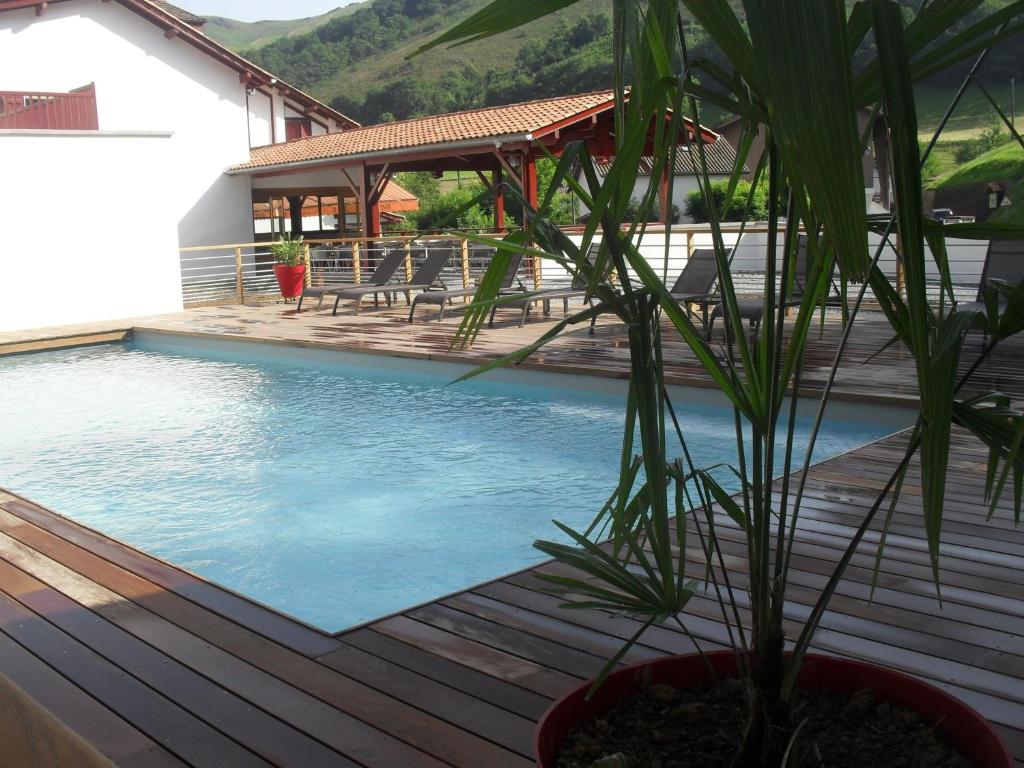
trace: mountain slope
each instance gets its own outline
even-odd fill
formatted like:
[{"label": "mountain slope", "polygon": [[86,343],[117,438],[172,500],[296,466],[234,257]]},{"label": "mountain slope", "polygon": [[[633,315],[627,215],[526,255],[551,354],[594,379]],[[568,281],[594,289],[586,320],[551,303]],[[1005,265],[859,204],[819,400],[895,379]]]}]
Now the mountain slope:
[{"label": "mountain slope", "polygon": [[[551,16],[493,38],[450,49],[437,49],[411,59],[407,58],[422,45],[487,4],[490,0],[368,0],[333,12],[334,16],[302,21],[315,26],[304,32],[296,27],[269,43],[264,39],[243,52],[268,69],[364,123],[403,118],[606,87],[611,84],[610,41],[611,0],[581,0]],[[982,75],[993,87],[1009,80],[1007,73],[1019,73],[1020,65],[1015,56],[1016,40],[1007,40],[989,57]],[[946,102],[961,75],[951,72],[930,81],[926,115],[935,110],[934,103]],[[695,23],[687,29],[692,54],[720,58]],[[972,113],[956,128],[970,130],[978,118]],[[741,13],[743,0],[726,0]],[[711,124],[720,116],[708,111],[704,118]],[[1004,5],[1011,0],[987,0],[988,4]],[[917,0],[899,0],[910,7]],[[869,35],[864,46],[873,44]]]},{"label": "mountain slope", "polygon": [[271,43],[283,37],[305,34],[334,19],[350,14],[359,8],[359,2],[354,2],[319,15],[302,19],[282,20],[265,20],[253,22],[245,22],[218,16],[208,16],[203,31],[215,40],[235,50],[255,49]]}]

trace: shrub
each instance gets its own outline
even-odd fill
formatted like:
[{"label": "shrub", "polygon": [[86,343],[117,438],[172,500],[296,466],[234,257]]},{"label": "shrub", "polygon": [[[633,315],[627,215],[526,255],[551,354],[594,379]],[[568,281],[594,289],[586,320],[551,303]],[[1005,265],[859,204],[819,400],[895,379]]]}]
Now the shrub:
[{"label": "shrub", "polygon": [[[729,209],[719,220],[734,222],[746,220],[760,221],[767,219],[768,213],[767,193],[763,185],[759,185],[755,191],[746,217],[744,217],[744,209],[751,190],[751,182],[741,181],[737,185]],[[695,222],[702,223],[710,220],[702,191],[698,189],[688,193],[686,200],[686,214]],[[728,185],[727,180],[712,182],[711,189],[712,198],[720,215],[723,209]]]}]

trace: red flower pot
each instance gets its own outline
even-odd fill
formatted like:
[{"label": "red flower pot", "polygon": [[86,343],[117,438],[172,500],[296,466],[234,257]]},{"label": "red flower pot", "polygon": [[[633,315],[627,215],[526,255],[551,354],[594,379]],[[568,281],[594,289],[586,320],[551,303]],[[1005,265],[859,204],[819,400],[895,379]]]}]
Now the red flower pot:
[{"label": "red flower pot", "polygon": [[290,266],[279,263],[274,264],[274,270],[281,294],[285,298],[295,298],[301,295],[304,285],[304,281],[306,268],[304,264]]},{"label": "red flower pot", "polygon": [[[851,694],[866,688],[873,689],[877,699],[918,713],[930,724],[940,724],[949,743],[977,768],[1013,768],[1013,759],[1000,735],[986,719],[962,702],[938,688],[906,674],[868,663],[812,654],[806,657],[798,681],[800,688]],[[591,682],[584,683],[553,703],[541,718],[535,731],[534,748],[538,768],[553,768],[558,753],[568,733],[573,727],[603,714],[649,685],[664,684],[682,688],[707,684],[713,677],[698,653],[661,658],[628,666],[610,675],[591,700],[585,698]],[[718,651],[707,654],[718,676],[728,676],[737,674],[733,651]]]}]

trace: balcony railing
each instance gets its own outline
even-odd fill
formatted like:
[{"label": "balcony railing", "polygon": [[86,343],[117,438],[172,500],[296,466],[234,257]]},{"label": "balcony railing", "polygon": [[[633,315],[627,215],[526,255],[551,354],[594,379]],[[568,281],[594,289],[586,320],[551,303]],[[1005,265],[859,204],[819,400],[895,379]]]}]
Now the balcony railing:
[{"label": "balcony railing", "polygon": [[73,130],[98,130],[98,116],[94,83],[72,91],[62,93],[23,91],[0,91],[0,129]]}]

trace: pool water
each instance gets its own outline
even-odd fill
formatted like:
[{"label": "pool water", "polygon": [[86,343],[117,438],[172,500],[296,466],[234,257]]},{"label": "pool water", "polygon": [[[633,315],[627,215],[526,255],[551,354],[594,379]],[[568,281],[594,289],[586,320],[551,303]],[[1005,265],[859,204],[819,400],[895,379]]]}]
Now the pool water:
[{"label": "pool water", "polygon": [[[333,357],[250,344],[202,343],[142,335],[133,342],[0,358],[0,484],[74,519],[328,631],[335,631],[521,568],[543,558],[531,545],[536,538],[557,538],[551,519],[585,527],[615,486],[623,421],[624,395],[544,385],[543,375],[523,374],[538,385],[482,379],[452,385],[451,367],[355,355]],[[732,411],[716,406],[676,402],[689,429],[691,451],[697,466],[732,460]],[[899,425],[880,417],[878,422],[830,420],[819,439],[815,459],[825,458],[893,432]]]}]

